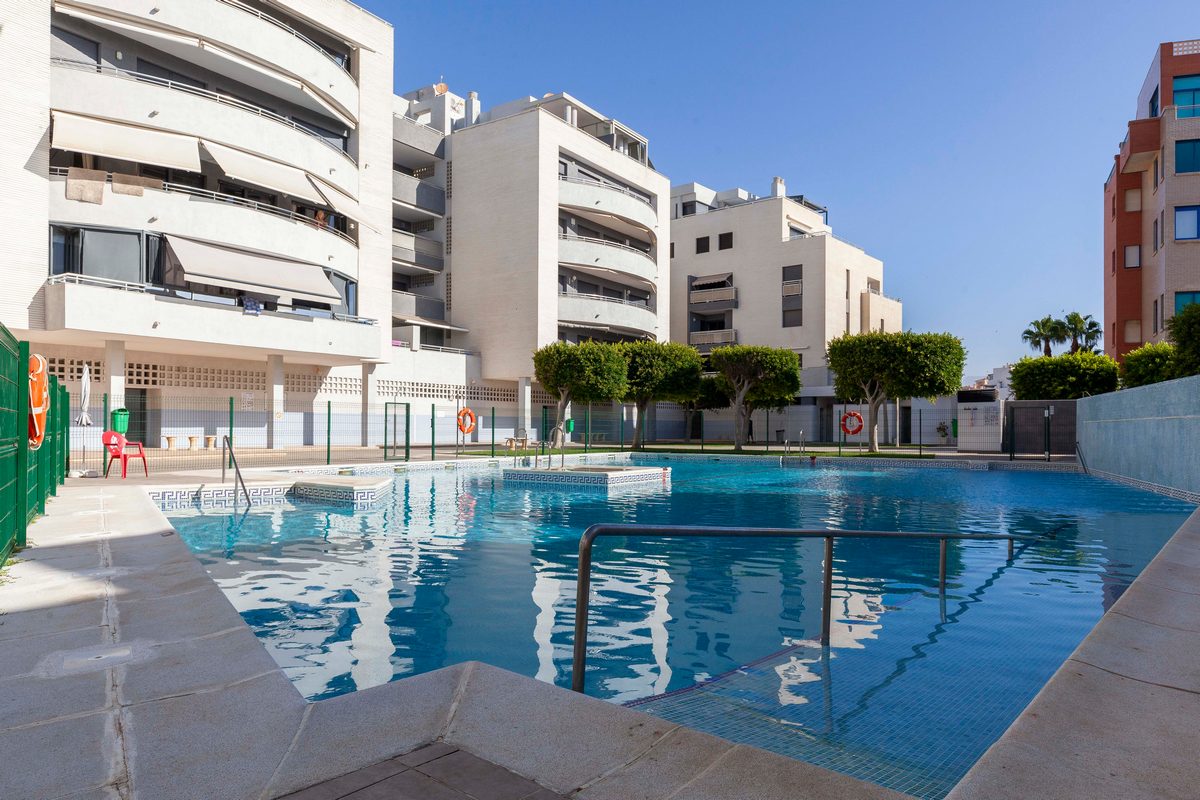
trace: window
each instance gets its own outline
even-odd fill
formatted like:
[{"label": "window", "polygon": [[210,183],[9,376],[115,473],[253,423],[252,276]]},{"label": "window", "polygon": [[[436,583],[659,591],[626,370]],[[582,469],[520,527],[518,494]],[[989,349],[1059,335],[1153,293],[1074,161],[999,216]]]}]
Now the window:
[{"label": "window", "polygon": [[339,132],[330,130],[321,126],[293,116],[291,119],[298,127],[311,133],[325,141],[345,153],[348,148],[348,131],[343,131]]},{"label": "window", "polygon": [[1173,103],[1177,108],[1177,114],[1178,118],[1193,117],[1200,117],[1200,75],[1190,75],[1186,76],[1176,76],[1173,80]]},{"label": "window", "polygon": [[1159,309],[1158,300],[1154,299],[1152,307],[1152,333],[1157,334],[1159,329],[1158,318]]},{"label": "window", "polygon": [[137,72],[162,80],[199,89],[206,89],[205,83],[169,69],[157,65],[142,58],[137,58]]},{"label": "window", "polygon": [[1175,232],[1174,239],[1179,240],[1193,240],[1200,239],[1200,206],[1181,206],[1175,208]]},{"label": "window", "polygon": [[789,238],[793,239],[805,236],[806,232],[802,229],[793,225],[789,225]]},{"label": "window", "polygon": [[1125,212],[1134,212],[1141,211],[1141,193],[1140,189],[1129,189],[1125,191]]},{"label": "window", "polygon": [[1110,271],[1115,272],[1115,259],[1116,253],[1114,249],[1110,255],[1111,264]]},{"label": "window", "polygon": [[1141,268],[1140,256],[1141,252],[1140,245],[1127,245],[1124,249],[1124,268]]},{"label": "window", "polygon": [[1152,164],[1153,188],[1156,190],[1159,185],[1159,161],[1156,156]]},{"label": "window", "polygon": [[1152,244],[1154,252],[1157,252],[1159,239],[1159,224],[1157,219],[1153,220],[1152,235]]},{"label": "window", "polygon": [[782,267],[782,282],[787,283],[803,280],[803,265],[792,265]]},{"label": "window", "polygon": [[1175,292],[1175,314],[1180,314],[1185,307],[1192,304],[1200,303],[1200,291],[1190,291],[1186,292]]},{"label": "window", "polygon": [[[1127,320],[1124,324],[1124,343],[1129,344],[1141,344],[1142,340],[1141,329],[1141,320]],[[1115,340],[1115,321],[1114,324],[1114,342]]]},{"label": "window", "polygon": [[695,250],[696,254],[708,253],[710,249],[709,237],[707,236],[696,238],[695,245]]},{"label": "window", "polygon": [[724,233],[720,233],[718,237],[718,249],[723,250],[732,249],[733,245],[733,232],[726,232]]},{"label": "window", "polygon": [[1156,87],[1149,101],[1148,108],[1148,117],[1153,118],[1159,116],[1159,87]]},{"label": "window", "polygon": [[1175,151],[1175,173],[1181,173],[1200,172],[1200,138],[1190,140],[1180,140],[1176,142]]},{"label": "window", "polygon": [[801,327],[803,323],[802,309],[789,310],[785,309],[782,313],[782,327]]},{"label": "window", "polygon": [[669,246],[669,257],[674,259],[675,255],[675,251],[674,242],[671,242]]},{"label": "window", "polygon": [[696,201],[687,201],[682,203],[681,216],[690,216],[696,213]]},{"label": "window", "polygon": [[77,229],[57,226],[51,226],[50,274],[54,275],[79,272],[79,262],[78,257],[81,232]]},{"label": "window", "polygon": [[99,63],[99,43],[60,28],[52,26],[51,57],[81,62]]},{"label": "window", "polygon": [[1159,247],[1165,246],[1165,237],[1166,233],[1165,226],[1165,209],[1160,210],[1158,225],[1160,239],[1159,240]]}]

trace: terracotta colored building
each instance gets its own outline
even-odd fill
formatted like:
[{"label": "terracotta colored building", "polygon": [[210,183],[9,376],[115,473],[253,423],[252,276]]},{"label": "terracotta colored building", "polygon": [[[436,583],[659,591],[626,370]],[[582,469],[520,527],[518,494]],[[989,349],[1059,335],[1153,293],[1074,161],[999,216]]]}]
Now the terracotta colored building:
[{"label": "terracotta colored building", "polygon": [[1117,358],[1145,343],[1165,340],[1165,322],[1186,305],[1200,301],[1200,39],[1159,44],[1138,98],[1137,109],[1104,187],[1104,316],[1105,352]]}]

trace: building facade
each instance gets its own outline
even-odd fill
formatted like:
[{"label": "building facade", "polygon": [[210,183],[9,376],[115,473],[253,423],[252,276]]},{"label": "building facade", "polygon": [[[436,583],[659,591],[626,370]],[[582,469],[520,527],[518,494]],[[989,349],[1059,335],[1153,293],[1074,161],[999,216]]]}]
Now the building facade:
[{"label": "building facade", "polygon": [[1160,43],[1138,97],[1136,110],[1104,186],[1104,318],[1105,352],[1118,359],[1142,344],[1166,340],[1165,322],[1186,305],[1200,301],[1200,40]]}]

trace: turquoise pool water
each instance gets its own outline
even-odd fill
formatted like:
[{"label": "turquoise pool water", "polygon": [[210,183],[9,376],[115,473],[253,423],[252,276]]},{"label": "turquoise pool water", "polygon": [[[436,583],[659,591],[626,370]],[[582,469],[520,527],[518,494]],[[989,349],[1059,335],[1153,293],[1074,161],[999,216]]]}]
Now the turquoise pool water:
[{"label": "turquoise pool water", "polygon": [[566,687],[569,683],[577,544],[581,531],[597,521],[1019,533],[1041,537],[1008,564],[1003,543],[950,543],[946,604],[937,597],[937,542],[840,541],[835,553],[833,646],[814,647],[821,620],[821,545],[819,541],[729,540],[630,542],[600,539],[595,550],[588,693],[732,739],[800,758],[923,797],[942,797],[1010,723],[1192,510],[1191,505],[1079,474],[890,469],[834,470],[718,462],[663,461],[674,469],[670,489],[608,496],[596,491],[505,486],[497,473],[425,472],[397,479],[392,498],[371,511],[305,503],[256,508],[244,515],[216,509],[167,512],[183,537],[305,696],[321,699],[474,658]]}]

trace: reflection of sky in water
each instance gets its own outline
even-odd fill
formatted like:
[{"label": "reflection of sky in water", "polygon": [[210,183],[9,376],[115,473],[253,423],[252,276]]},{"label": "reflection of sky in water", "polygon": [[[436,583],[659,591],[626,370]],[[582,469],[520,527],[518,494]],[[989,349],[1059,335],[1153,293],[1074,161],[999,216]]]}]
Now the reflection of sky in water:
[{"label": "reflection of sky in water", "polygon": [[474,658],[566,687],[569,679],[578,534],[595,522],[625,522],[1021,533],[1044,537],[1007,566],[1002,543],[950,543],[945,614],[937,598],[937,543],[841,540],[835,550],[833,647],[827,653],[809,643],[820,631],[822,545],[819,541],[727,540],[629,542],[601,539],[595,547],[588,692],[618,702],[677,692],[641,705],[642,710],[919,794],[938,796],[995,740],[1192,509],[1186,504],[1079,475],[938,470],[833,471],[738,465],[722,462],[673,462],[672,491],[606,495],[590,490],[507,488],[493,474],[419,473],[398,482],[392,500],[367,513],[312,504],[255,509],[243,517],[220,511],[171,513],[181,534],[304,694],[319,699]]}]

